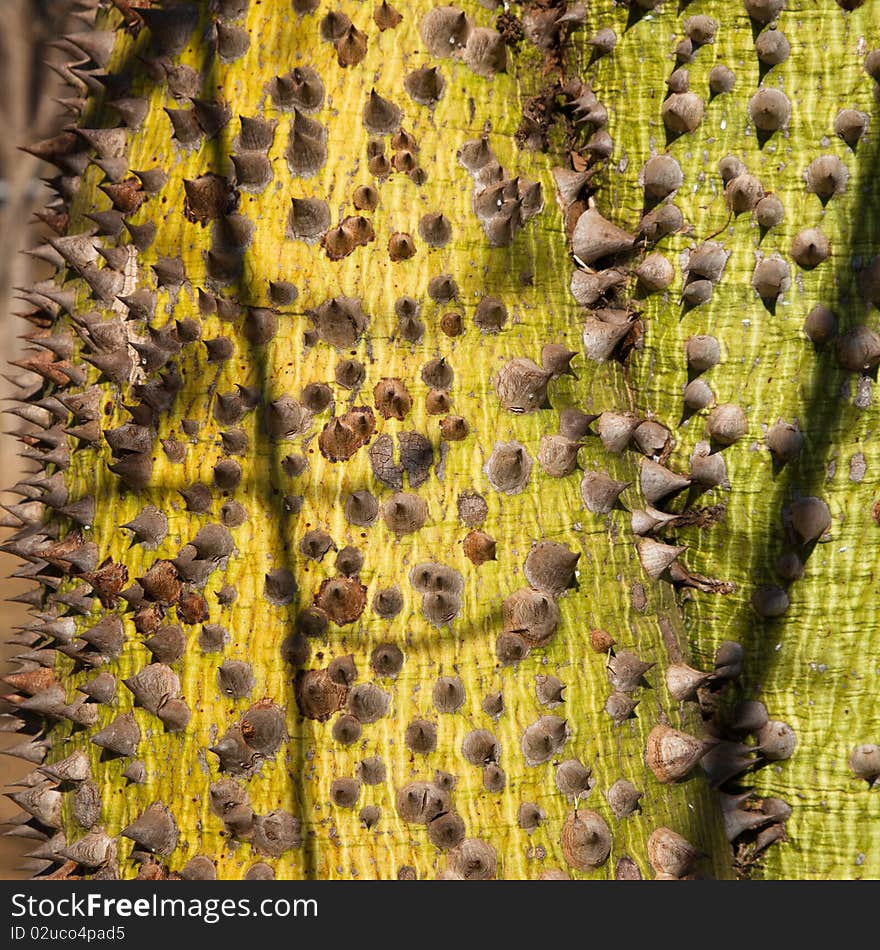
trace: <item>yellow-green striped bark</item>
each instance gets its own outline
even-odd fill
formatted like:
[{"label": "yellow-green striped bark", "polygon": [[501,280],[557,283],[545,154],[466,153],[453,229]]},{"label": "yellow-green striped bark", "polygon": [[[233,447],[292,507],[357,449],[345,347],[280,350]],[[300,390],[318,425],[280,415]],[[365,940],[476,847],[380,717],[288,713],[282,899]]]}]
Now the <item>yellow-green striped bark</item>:
[{"label": "yellow-green striped bark", "polygon": [[[856,666],[854,643],[874,630],[856,605],[868,600],[870,519],[870,411],[840,400],[833,343],[818,359],[799,327],[814,302],[836,307],[842,326],[859,305],[851,259],[869,257],[878,190],[870,172],[875,129],[852,151],[833,135],[834,116],[844,106],[871,113],[876,99],[861,62],[877,40],[868,4],[850,15],[831,2],[780,14],[792,55],[763,79],[783,83],[793,106],[788,128],[759,147],[746,108],[760,78],[746,12],[709,1],[678,11],[670,3],[641,17],[599,2],[539,50],[563,5],[514,6],[527,36],[505,49],[496,33],[458,49],[468,31],[495,28],[500,12],[469,2],[444,20],[453,56],[435,56],[437,12],[420,0],[398,10],[347,1],[334,8],[268,0],[195,6],[198,21],[161,63],[162,24],[123,32],[118,10],[100,14],[99,26],[119,31],[108,72],[132,76],[130,89],[108,93],[148,102],[146,116],[110,147],[122,167],[88,166],[70,203],[70,235],[92,229],[91,213],[121,206],[128,196],[101,192],[107,175],[161,168],[168,177],[103,245],[142,248],[106,261],[121,276],[101,301],[93,264],[75,261],[56,278],[77,300],[64,302],[53,332],[126,315],[130,342],[146,343],[146,326],[118,297],[155,289],[154,329],[178,325],[179,353],[146,350],[121,385],[108,380],[107,357],[87,328],[75,345],[73,391],[99,385],[98,417],[64,420],[112,431],[135,419],[149,430],[145,484],[134,486],[112,438],[74,438],[64,479],[70,502],[92,495],[97,510],[86,526],[53,516],[62,536],[78,528],[96,566],[109,559],[128,568],[124,588],[224,519],[234,545],[200,578],[164,599],[151,588],[145,605],[186,635],[183,655],[168,661],[180,687],[161,669],[166,693],[137,707],[123,682],[154,662],[144,642],[149,619],[106,592],[106,578],[62,580],[58,591],[102,589],[76,633],[115,613],[124,621],[124,646],[99,667],[119,679],[115,702],[98,704],[98,721],[79,729],[54,707],[46,764],[85,749],[101,805],[90,831],[74,783],[63,784],[63,833],[49,871],[67,857],[66,873],[116,874],[116,858],[84,866],[74,846],[87,833],[113,838],[121,877],[138,874],[130,825],[156,802],[168,807],[178,835],[139,858],[141,873],[178,873],[197,855],[211,859],[220,878],[238,878],[262,861],[280,878],[389,878],[398,876],[611,877],[625,856],[648,878],[675,868],[647,846],[652,831],[670,828],[708,855],[670,876],[734,874],[716,795],[697,766],[682,781],[661,783],[645,758],[658,725],[704,737],[699,705],[670,697],[664,671],[684,659],[709,672],[720,641],[740,641],[747,649],[743,686],[799,735],[795,757],[755,773],[758,793],[790,801],[789,840],[761,853],[761,873],[777,877],[870,876],[870,792],[845,766],[851,744],[876,740],[877,714],[868,701],[875,669]],[[708,102],[699,128],[668,145],[685,177],[673,199],[690,227],[656,245],[676,267],[670,290],[638,302],[643,335],[625,357],[597,363],[584,356],[585,311],[568,290],[575,261],[552,169],[590,162],[585,142],[601,123],[578,123],[566,98],[580,76],[607,108],[613,155],[596,163],[591,204],[633,235],[643,212],[639,170],[651,154],[668,150],[660,110],[684,20],[698,13],[716,17],[717,39],[694,53],[689,86],[705,99],[708,69],[725,62],[737,73],[735,89]],[[702,496],[695,505],[726,504],[724,521],[671,531],[690,570],[729,583],[713,594],[650,578],[640,562],[628,510],[645,508],[638,452],[610,455],[593,433],[584,437],[577,471],[553,478],[538,460],[542,437],[558,432],[562,410],[633,412],[669,427],[676,441],[666,464],[683,473],[704,426],[700,413],[681,426],[685,338],[710,331],[722,342],[723,361],[707,375],[719,401],[742,405],[749,435],[723,451],[732,489]],[[514,664],[498,658],[506,598],[539,582],[523,567],[533,545],[547,540],[579,555],[573,586],[549,596],[560,608],[556,633]],[[756,621],[750,598],[780,550],[781,506],[799,494],[821,495],[833,511],[832,539],[814,550],[783,619]],[[334,726],[358,693],[340,686],[325,718],[303,717],[303,675],[351,655],[358,685],[372,683],[387,696],[388,708],[346,745]],[[750,287],[756,248],[788,254],[795,233],[821,220],[834,254],[812,272],[791,263],[792,287],[771,316]],[[761,239],[749,213],[728,221],[716,163],[731,151],[785,204],[786,220]],[[408,822],[400,791],[413,782],[435,783],[439,771],[455,777],[443,809],[460,815],[465,839],[482,841],[479,866],[468,866],[468,844],[439,848],[424,823]],[[286,737],[246,774],[224,774],[213,748],[254,706],[283,709]],[[550,404],[522,414],[504,408],[498,392],[512,359],[541,362],[546,343],[574,350],[573,374],[544,381]],[[511,241],[503,220],[481,225],[466,153],[484,135],[511,186],[517,217]],[[189,183],[210,174],[235,182],[244,167],[241,116],[277,122],[268,149],[251,148],[250,167],[271,168],[271,180],[219,208]],[[615,725],[607,712],[609,655],[590,646],[594,628],[649,664],[633,717]],[[708,303],[681,314],[681,252],[711,237],[732,253]],[[225,779],[239,783],[255,816],[295,815],[301,840],[273,855],[263,818],[223,822],[209,792]],[[462,577],[453,621],[432,623],[414,568],[442,564]],[[807,440],[801,461],[773,475],[760,426],[797,415]],[[822,151],[839,155],[850,168],[847,190],[823,207],[804,187],[802,171]],[[324,97],[305,116],[280,108],[274,78],[306,66],[320,77]],[[89,738],[131,709],[141,735],[135,752],[107,760]],[[608,516],[586,510],[579,486],[589,470],[631,483]],[[524,107],[555,84],[546,149],[520,146]],[[497,446],[516,442],[528,456],[523,490],[500,491],[491,460]],[[571,814],[606,821],[611,843],[593,863],[570,844]],[[279,435],[281,398],[300,400],[308,384],[327,384],[333,401]],[[323,240],[303,241],[291,220],[291,198],[327,202]],[[565,721],[565,741],[531,765],[528,727],[547,715]],[[156,548],[133,542],[127,524],[150,504],[166,514],[169,529]],[[343,452],[332,419],[369,406],[374,429]],[[328,331],[326,301],[356,299],[365,320],[356,333]],[[230,660],[250,664],[254,684],[236,701],[223,693],[217,669]],[[53,666],[70,705],[93,674],[59,651]],[[405,77],[435,65],[445,84],[431,107],[413,100]],[[178,91],[223,107],[200,109],[191,147],[164,111],[191,108]],[[615,818],[604,793],[621,778],[644,793],[632,817]],[[828,485],[825,467],[842,445],[858,441],[869,473],[860,484],[848,479],[849,449]],[[419,498],[424,524],[402,532],[389,506],[399,490]],[[344,506],[359,491],[371,491],[383,509],[369,526],[354,525]],[[438,678],[460,678],[465,701],[454,713],[438,710]],[[129,410],[152,397],[137,385],[172,377],[179,378],[169,404]],[[29,549],[36,573],[69,575],[63,552]],[[64,608],[50,588],[38,640],[50,647]],[[566,795],[562,763],[575,759],[592,771],[579,796]],[[398,458],[402,433],[419,433],[432,467]],[[91,96],[81,124],[106,129],[119,111]],[[481,768],[464,740],[475,730],[488,730],[498,742]],[[606,25],[618,32],[613,53],[593,60],[586,39]],[[443,358],[455,375],[439,394],[421,375],[426,363]],[[308,639],[296,634],[316,603],[338,619]],[[393,586],[403,595],[401,612],[385,620],[374,610],[376,594]],[[402,650],[403,665],[393,676],[370,666],[377,646]],[[353,392],[337,381],[341,360],[361,361],[366,375]],[[297,589],[272,604],[265,580],[290,571]],[[372,757],[382,758],[386,776],[375,784],[349,784]],[[459,501],[475,491],[486,499],[486,515],[464,523]],[[366,240],[352,249],[333,228],[351,215]],[[357,547],[364,564],[346,581],[336,554]],[[476,529],[495,540],[495,560],[472,558]],[[550,706],[535,677],[564,682],[564,702]],[[436,302],[429,291],[440,274],[457,284],[455,298]],[[520,804],[535,803],[545,815],[536,831],[522,827]],[[203,340],[230,339],[230,358],[214,362],[193,327]],[[164,728],[181,697],[192,716],[179,732]],[[503,326],[486,326],[486,297],[504,305]],[[207,510],[192,511],[195,484],[209,486]],[[256,406],[229,415],[237,385]],[[180,259],[183,279],[168,281],[164,258]],[[296,298],[282,303],[272,283],[296,285]],[[230,454],[230,430],[243,430],[247,448]],[[630,278],[615,305],[629,307],[636,283]],[[143,764],[142,782],[122,777],[135,759]],[[622,264],[635,267],[649,249],[639,244]],[[376,462],[384,444],[395,447],[390,468]],[[418,302],[416,317],[400,309],[404,296]],[[229,502],[244,506],[247,521],[230,516]],[[396,403],[380,388],[395,379]],[[51,379],[32,401],[55,392]],[[151,242],[136,228],[154,223]]]},{"label": "yellow-green striped bark", "polygon": [[[778,795],[793,804],[786,845],[767,850],[760,874],[774,878],[872,878],[878,875],[877,801],[866,783],[851,773],[846,761],[854,744],[878,742],[877,639],[874,599],[877,526],[871,511],[876,498],[875,406],[870,397],[872,382],[839,368],[834,343],[815,348],[802,329],[807,314],[819,303],[836,312],[839,333],[861,324],[876,326],[876,311],[859,288],[859,276],[878,252],[877,87],[865,70],[865,55],[879,44],[875,4],[867,3],[850,13],[828,4],[788,2],[776,22],[792,46],[789,58],[766,73],[762,84],[783,89],[791,102],[791,121],[761,147],[748,116],[748,100],[760,83],[752,26],[741,4],[693,3],[682,14],[666,3],[627,32],[612,56],[597,63],[595,89],[605,101],[621,103],[609,111],[609,129],[628,168],[608,178],[608,201],[625,227],[639,220],[643,198],[636,175],[652,151],[664,151],[665,133],[659,110],[687,15],[708,14],[720,23],[715,43],[701,48],[689,65],[690,87],[705,97],[709,70],[720,62],[736,72],[735,90],[709,101],[698,130],[675,141],[668,150],[681,162],[685,183],[673,197],[691,230],[666,240],[664,250],[678,266],[680,254],[713,235],[731,254],[711,301],[684,314],[680,301],[681,267],[666,299],[648,300],[644,351],[633,361],[631,378],[645,408],[674,424],[682,417],[681,391],[688,380],[683,344],[693,334],[712,333],[722,344],[722,362],[705,375],[719,402],[739,402],[748,418],[748,435],[724,453],[730,482],[725,520],[707,532],[691,528],[680,533],[691,569],[736,583],[736,591],[725,597],[688,596],[682,609],[698,665],[707,663],[720,639],[738,639],[747,649],[743,694],[765,701],[771,716],[792,724],[799,738],[794,757],[745,777],[763,795]],[[826,500],[833,526],[807,558],[803,577],[787,586],[773,569],[779,554],[799,548],[786,542],[781,513],[794,499],[812,494]],[[731,153],[785,206],[784,222],[763,234],[751,213],[729,218],[717,162]],[[771,314],[750,285],[757,260],[775,252],[791,266],[791,285]],[[824,203],[808,190],[804,175],[811,162],[822,154],[838,156],[850,172],[845,191]],[[763,438],[779,419],[798,424],[805,440],[800,459],[776,472]],[[806,227],[820,227],[831,243],[831,257],[813,269],[800,268],[791,257],[792,239]],[[783,583],[791,602],[785,615],[771,620],[758,618],[751,603],[756,587]],[[835,132],[835,120],[843,108],[869,115],[869,134],[852,150]],[[673,456],[685,467],[695,444],[706,436],[698,415],[675,430],[680,442]],[[626,11],[591,8],[593,22],[622,27]]]}]

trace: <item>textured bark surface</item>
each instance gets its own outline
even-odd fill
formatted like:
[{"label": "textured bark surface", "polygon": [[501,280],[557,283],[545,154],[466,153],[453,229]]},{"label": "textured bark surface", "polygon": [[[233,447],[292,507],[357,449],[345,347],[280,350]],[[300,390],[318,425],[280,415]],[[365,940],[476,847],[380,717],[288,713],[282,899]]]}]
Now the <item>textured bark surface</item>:
[{"label": "textured bark surface", "polygon": [[[746,436],[724,452],[730,484],[725,521],[708,532],[685,528],[677,537],[690,548],[684,558],[692,570],[734,582],[737,590],[721,598],[694,593],[682,606],[696,666],[706,666],[720,640],[735,639],[746,647],[743,695],[764,701],[772,717],[792,724],[799,742],[793,757],[739,779],[762,795],[779,796],[793,805],[785,846],[770,849],[752,873],[774,878],[876,878],[880,872],[876,792],[849,770],[847,761],[854,744],[878,742],[878,643],[875,617],[877,420],[873,375],[847,372],[839,366],[835,341],[817,347],[804,335],[804,319],[818,303],[836,313],[838,337],[860,324],[876,327],[876,277],[871,305],[865,275],[880,251],[880,191],[877,178],[877,86],[865,70],[866,55],[879,44],[876,3],[845,13],[836,4],[788,3],[776,22],[792,46],[789,58],[763,76],[763,86],[783,89],[791,103],[791,122],[761,145],[749,120],[748,103],[759,82],[759,64],[753,52],[753,27],[740,4],[694,3],[681,15],[667,3],[629,30],[612,57],[600,61],[594,87],[609,107],[609,130],[629,164],[623,173],[609,176],[609,198],[623,227],[638,222],[644,200],[637,173],[652,151],[664,152],[665,132],[660,115],[663,76],[670,74],[687,15],[709,14],[720,23],[715,44],[701,48],[689,65],[690,87],[705,98],[710,68],[721,62],[737,74],[734,91],[707,101],[703,123],[668,147],[684,170],[684,184],[673,196],[691,230],[666,240],[664,249],[677,268],[668,299],[649,298],[646,309],[644,349],[633,362],[631,380],[643,407],[674,426],[682,416],[681,391],[688,379],[683,346],[691,335],[712,333],[721,343],[722,362],[704,375],[719,403],[739,403],[749,420]],[[785,207],[784,222],[763,234],[751,213],[729,217],[717,163],[728,154],[736,156]],[[709,302],[686,312],[679,302],[684,254],[714,234],[731,256]],[[784,509],[805,495],[822,497],[830,509],[832,524],[816,545],[798,545],[783,525]],[[751,287],[757,261],[778,253],[790,267],[791,284],[772,313]],[[837,156],[849,172],[845,190],[824,202],[809,190],[804,173],[822,155]],[[775,467],[766,442],[767,430],[780,420],[798,425],[805,441],[798,460]],[[792,260],[791,243],[803,228],[820,227],[831,243],[829,259],[807,270]],[[785,587],[791,604],[780,618],[758,617],[751,599],[761,585]],[[839,111],[854,108],[869,117],[868,134],[852,149],[834,132]],[[672,457],[684,469],[696,443],[706,438],[702,417],[696,416],[674,430],[680,441]],[[788,584],[774,567],[780,555],[794,551],[806,562],[803,577]],[[645,97],[645,76],[656,76],[652,106]]]},{"label": "textured bark surface", "polygon": [[[788,89],[793,119],[760,147],[747,114],[759,77],[749,16],[715,2],[642,14],[597,3],[587,11],[546,3],[504,14],[467,3],[469,42],[458,13],[417,2],[399,11],[353,3],[295,14],[288,0],[179,7],[198,15],[180,34],[160,23],[119,32],[108,70],[131,81],[107,95],[148,105],[120,138],[90,137],[104,167],[88,165],[71,203],[70,235],[92,230],[94,209],[124,211],[118,238],[103,234],[104,262],[86,245],[57,242],[68,282],[52,332],[72,343],[72,391],[97,386],[97,400],[62,425],[77,425],[50,503],[74,516],[22,532],[31,563],[51,593],[28,645],[61,647],[39,658],[64,686],[64,700],[38,691],[52,724],[46,764],[87,751],[92,780],[61,783],[62,819],[55,820],[54,784],[38,787],[27,803],[66,836],[44,846],[47,872],[67,859],[66,873],[193,874],[200,854],[230,879],[265,861],[278,877],[464,877],[623,876],[629,856],[644,876],[734,873],[718,802],[701,769],[657,762],[670,729],[729,739],[731,690],[717,672],[694,703],[671,697],[666,669],[684,661],[709,671],[722,640],[746,645],[745,688],[798,733],[796,756],[754,774],[759,795],[793,803],[788,842],[756,854],[755,834],[737,841],[738,867],[775,877],[867,876],[873,831],[859,828],[873,799],[845,767],[848,748],[871,738],[870,670],[850,693],[832,680],[854,661],[851,648],[816,645],[816,625],[858,621],[851,585],[858,542],[871,528],[869,487],[840,474],[823,486],[829,456],[870,433],[870,412],[840,401],[834,346],[818,358],[801,334],[802,316],[821,300],[858,323],[856,284],[870,257],[877,188],[871,174],[872,131],[852,152],[832,132],[840,107],[872,112],[876,95],[861,63],[873,44],[869,5],[849,15],[830,2],[780,15],[792,54],[763,79]],[[748,434],[721,452],[732,487],[689,499],[688,515],[656,540],[687,545],[684,568],[647,573],[650,541],[633,536],[630,511],[645,508],[647,455],[685,473],[706,412],[681,421],[685,338],[710,331],[721,341],[724,360],[707,374],[718,401],[744,408]],[[594,306],[643,313],[605,362],[584,355],[615,316],[584,311],[568,287],[584,260],[576,224],[600,213],[635,236],[644,209],[640,170],[652,153],[669,151],[684,172],[674,197],[687,225],[652,248],[643,241],[621,259],[626,287],[598,296]],[[822,495],[832,511],[831,543],[817,546],[781,620],[757,622],[751,599],[782,547],[781,507],[800,495]],[[709,68],[724,62],[736,71],[736,88],[707,102],[699,128],[667,143],[660,110],[685,20],[697,11],[719,21],[717,40],[690,54],[690,87],[704,98]],[[676,441],[613,455],[593,432],[580,437],[579,468],[554,478],[543,445],[576,410],[631,412],[669,427]],[[785,223],[761,236],[749,212],[729,219],[716,165],[731,151],[785,204]],[[708,302],[683,314],[679,299],[686,252],[710,237],[732,252]],[[771,315],[751,288],[756,249],[788,258],[793,284]],[[800,461],[773,474],[760,426],[797,415],[807,442]],[[826,151],[849,164],[847,191],[823,205],[804,189],[803,168]],[[654,249],[675,266],[671,287],[634,305],[632,268]],[[789,261],[793,236],[820,221],[834,253],[811,272]],[[585,506],[580,480],[595,471],[627,484],[616,504]],[[309,66],[320,81],[292,94],[309,115],[285,109],[275,77]],[[605,793],[622,778],[644,793],[632,817],[615,817]],[[584,145],[606,121],[576,79],[592,82],[615,146],[607,163]],[[97,671],[119,680],[113,701],[75,705]],[[166,516],[154,545],[127,525],[151,504]],[[518,596],[559,617],[544,636],[516,610]],[[639,703],[619,725],[605,711],[613,683]],[[548,343],[574,350],[573,373],[550,379]],[[617,30],[614,53],[597,58],[586,41],[602,25]],[[87,129],[109,128],[119,111],[92,101],[83,118]],[[760,796],[733,815],[778,830]],[[554,167],[593,172],[565,200]],[[658,828],[679,833],[708,857],[673,861],[680,852]],[[653,666],[631,684],[619,682],[628,653]],[[818,63],[817,32],[840,59],[831,89],[828,60]],[[304,241],[306,200],[322,202],[314,237]],[[116,722],[115,757],[89,741]],[[353,516],[352,494],[374,495],[379,510]],[[826,802],[838,828],[813,820],[812,798]],[[482,158],[476,177],[465,168],[489,145],[505,177]],[[434,85],[433,66],[445,83],[438,102],[420,104]],[[391,614],[377,594],[397,587],[401,606]],[[521,804],[534,802],[544,819],[531,830]],[[37,401],[68,375],[59,362]],[[607,630],[617,643],[606,653],[593,630]],[[91,496],[95,515],[69,504]]]}]

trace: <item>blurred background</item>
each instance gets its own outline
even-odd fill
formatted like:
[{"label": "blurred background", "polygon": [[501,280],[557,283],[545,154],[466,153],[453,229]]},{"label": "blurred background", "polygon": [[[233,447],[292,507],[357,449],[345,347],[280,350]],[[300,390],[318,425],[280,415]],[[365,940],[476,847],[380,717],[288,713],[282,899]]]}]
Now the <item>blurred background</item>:
[{"label": "blurred background", "polygon": [[[37,246],[52,232],[35,216],[53,197],[43,180],[55,174],[55,170],[18,148],[50,136],[75,117],[58,99],[74,95],[52,68],[70,60],[70,54],[56,45],[66,33],[86,30],[86,24],[73,12],[84,5],[76,0],[0,0],[0,364],[0,395],[4,408],[16,389],[8,377],[14,378],[20,372],[7,364],[22,352],[20,336],[29,326],[15,315],[27,306],[17,298],[17,289],[51,275],[44,264],[20,251]],[[9,672],[7,638],[27,617],[24,606],[6,600],[33,586],[8,577],[21,566],[18,560],[0,551],[0,641],[0,675]],[[18,443],[9,435],[17,430],[15,417],[4,414],[0,430],[0,487],[12,486],[27,469],[18,455]],[[0,879],[30,877],[21,866],[25,853],[34,847],[18,837],[0,836]],[[0,785],[5,789],[34,765],[4,754],[0,758]],[[0,800],[0,822],[5,821],[21,810],[4,796]],[[0,733],[0,751],[21,740],[14,734]],[[8,505],[20,499],[4,490],[1,501]],[[9,528],[0,529],[0,541],[10,534]],[[8,704],[0,698],[0,711],[7,711]],[[9,690],[0,683],[0,697]]]}]

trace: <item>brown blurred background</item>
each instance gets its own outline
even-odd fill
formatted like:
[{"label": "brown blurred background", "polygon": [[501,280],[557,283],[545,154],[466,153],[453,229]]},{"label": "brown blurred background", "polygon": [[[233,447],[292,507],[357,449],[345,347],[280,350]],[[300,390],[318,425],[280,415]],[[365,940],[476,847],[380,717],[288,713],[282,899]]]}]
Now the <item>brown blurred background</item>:
[{"label": "brown blurred background", "polygon": [[[66,33],[86,30],[86,24],[74,13],[84,7],[78,0],[0,0],[0,364],[0,395],[4,408],[16,389],[6,376],[15,378],[20,372],[6,363],[22,352],[22,342],[18,337],[29,326],[15,315],[27,306],[17,299],[15,287],[25,287],[49,275],[44,264],[19,252],[42,243],[49,232],[33,214],[51,202],[52,194],[41,179],[56,172],[17,147],[51,136],[74,117],[56,98],[75,96],[51,67],[70,60],[70,53],[53,45]],[[33,586],[7,577],[21,565],[17,559],[0,552],[0,641],[0,676],[12,669],[7,659],[11,651],[4,643],[14,628],[28,619],[24,606],[5,600]],[[3,835],[0,839],[0,879],[28,877],[28,871],[20,868],[25,853],[37,843]],[[12,486],[27,469],[18,455],[18,444],[10,434],[0,435],[0,487]],[[0,757],[0,785],[5,789],[34,766],[19,759],[4,755]],[[0,823],[21,810],[5,797],[0,798]],[[3,415],[0,431],[13,434],[18,428],[16,417]],[[0,733],[0,751],[21,741],[16,734]],[[21,499],[4,490],[1,501],[6,505]],[[3,539],[12,532],[4,527],[0,532]],[[8,691],[4,684],[0,684],[0,697]],[[0,712],[9,706],[0,699]]]}]

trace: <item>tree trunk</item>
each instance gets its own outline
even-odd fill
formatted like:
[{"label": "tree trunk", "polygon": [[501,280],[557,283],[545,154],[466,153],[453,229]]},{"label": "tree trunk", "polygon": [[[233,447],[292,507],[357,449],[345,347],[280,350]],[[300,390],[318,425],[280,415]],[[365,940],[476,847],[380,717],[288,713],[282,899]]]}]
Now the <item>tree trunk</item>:
[{"label": "tree trunk", "polygon": [[[832,134],[839,107],[871,112],[869,8],[846,14],[830,1],[779,15],[792,54],[763,79],[789,92],[792,116],[782,130],[756,137],[754,24],[743,10],[708,2],[719,32],[666,4],[654,12],[542,2],[502,9],[378,5],[232,0],[133,11],[119,0],[98,31],[85,46],[94,63],[70,78],[100,93],[89,97],[79,138],[52,145],[70,210],[69,235],[52,243],[63,261],[55,286],[36,289],[36,354],[56,353],[25,394],[43,408],[32,443],[52,480],[20,486],[52,509],[45,524],[17,508],[25,525],[12,545],[42,587],[14,696],[24,733],[50,723],[25,749],[47,778],[17,797],[46,841],[37,851],[42,874],[320,878],[729,876],[761,867],[774,876],[852,876],[847,849],[765,847],[785,834],[783,798],[823,796],[849,831],[869,805],[843,760],[852,741],[868,742],[877,717],[805,665],[814,625],[857,621],[848,589],[871,500],[843,474],[822,485],[832,446],[870,433],[870,412],[833,412],[817,391],[843,370],[800,338],[802,317],[818,301],[855,316],[877,214],[869,139],[853,150]],[[831,506],[831,543],[818,548],[787,595],[793,608],[776,620],[754,620],[785,605],[782,592],[753,595],[782,549],[781,505],[818,494]],[[686,338],[713,332],[724,358],[708,375],[716,401],[744,409],[682,416]],[[817,154],[837,154],[850,168],[848,187],[825,206],[804,190],[803,170]],[[734,699],[762,698],[772,718],[795,726],[798,753],[764,729],[757,757]],[[807,444],[799,459],[774,472],[760,427],[798,416]],[[780,251],[792,276],[775,309],[751,289],[756,256]],[[792,262],[795,234],[820,222],[834,255],[809,271]],[[714,790],[775,755],[780,762],[755,774],[759,795],[740,807]],[[763,234],[751,211],[765,191],[783,199],[785,220]],[[703,44],[681,49],[698,102],[669,73],[685,26]],[[717,162],[733,151],[760,184],[739,177],[724,197]],[[734,90],[708,98],[708,69],[722,62],[736,71]],[[586,40],[606,25],[617,31],[613,52]],[[705,430],[714,434],[713,455],[688,463]],[[674,156],[684,179],[670,166],[642,168],[652,153]],[[787,513],[790,534],[823,512]],[[656,233],[674,201],[685,223]],[[818,64],[818,33],[842,62]],[[810,392],[797,384],[818,365],[827,370]],[[745,648],[744,695],[733,685],[742,664],[732,640]],[[811,835],[811,813],[796,805],[799,834]],[[859,206],[870,208],[860,232],[846,227]],[[845,700],[849,726],[832,726]]]}]

